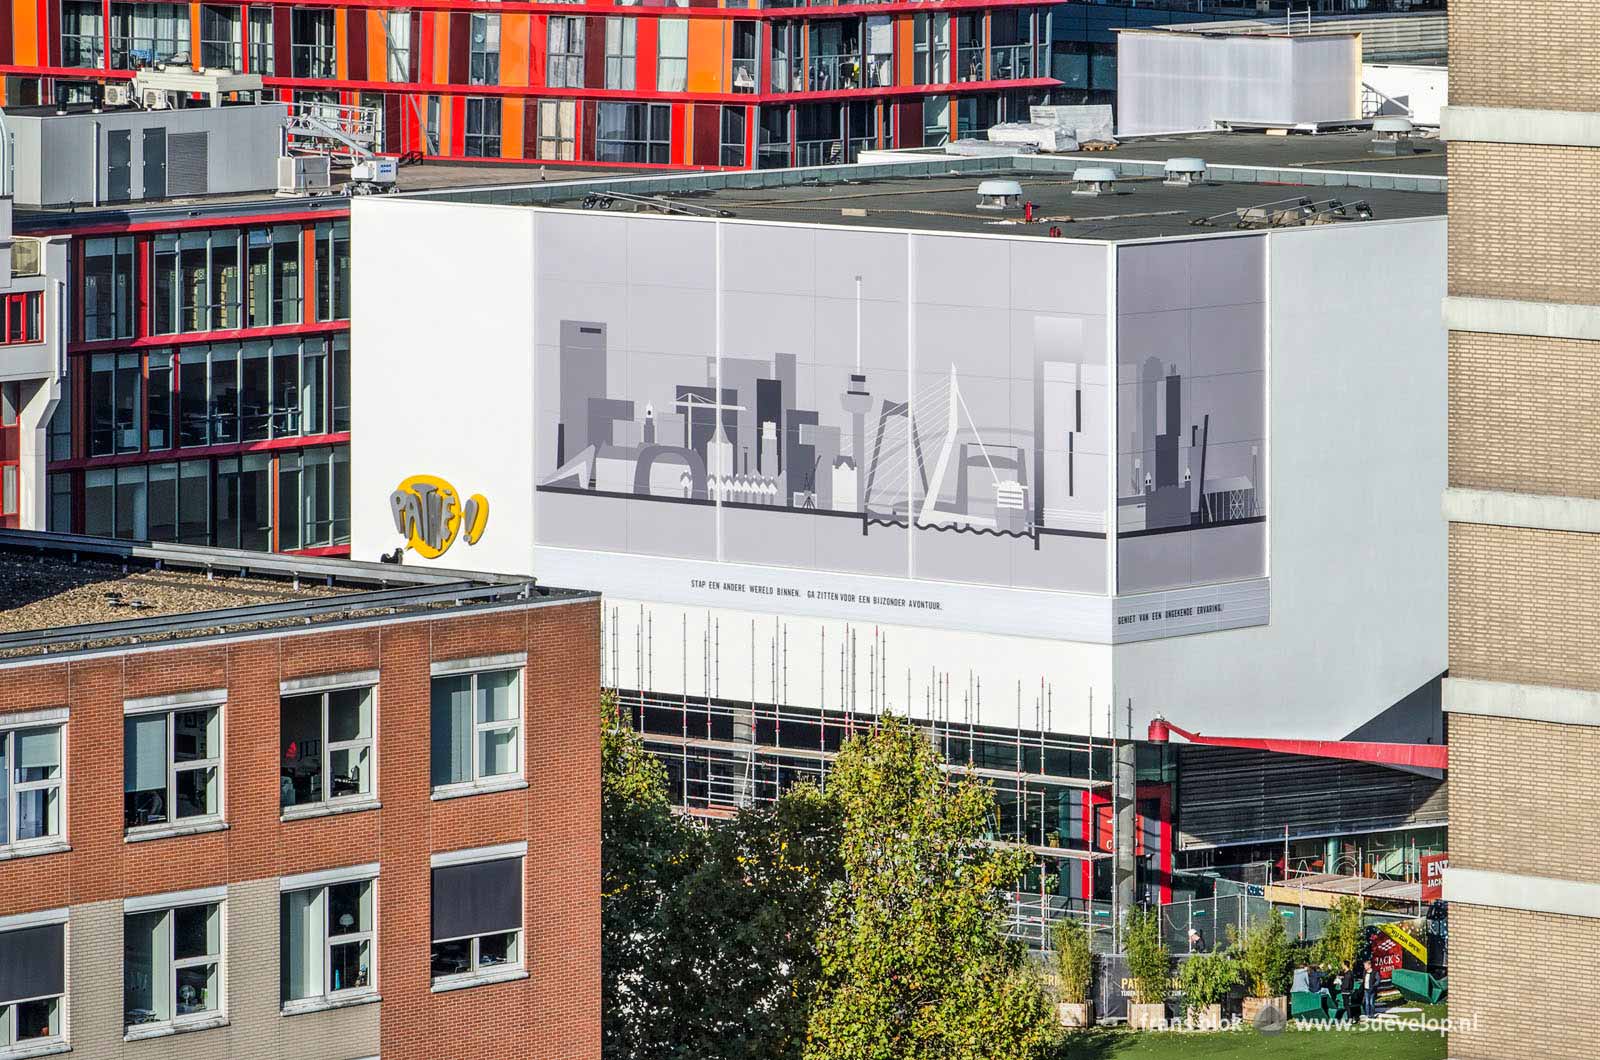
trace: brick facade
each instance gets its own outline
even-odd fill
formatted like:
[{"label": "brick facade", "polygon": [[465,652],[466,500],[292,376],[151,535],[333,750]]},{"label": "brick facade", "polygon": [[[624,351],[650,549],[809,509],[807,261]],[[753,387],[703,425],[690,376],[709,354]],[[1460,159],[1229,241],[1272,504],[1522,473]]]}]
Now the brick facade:
[{"label": "brick facade", "polygon": [[[86,1057],[284,1057],[299,1060],[506,1058],[597,1060],[599,1053],[599,606],[587,599],[554,606],[525,607],[281,636],[261,635],[214,646],[155,648],[64,662],[0,667],[0,715],[67,706],[65,832],[72,850],[0,862],[0,916],[67,907],[71,1044]],[[122,1023],[122,898],[226,884],[228,1027],[124,1043]],[[125,842],[122,817],[124,699],[215,688],[228,690],[223,713],[225,831]],[[382,1001],[287,1017],[279,1012],[278,876],[378,862],[376,985]],[[295,677],[378,670],[375,731],[378,808],[287,821],[279,818],[279,682]],[[430,990],[430,854],[523,840],[528,844],[524,870],[524,979],[436,993]],[[439,800],[430,799],[430,662],[515,652],[525,653],[523,728],[525,788]]]},{"label": "brick facade", "polygon": [[1508,3],[1503,0],[1450,0],[1449,9],[1450,102],[1455,105],[1584,110],[1600,110],[1600,83],[1594,76],[1593,43],[1600,38],[1600,9],[1592,4],[1545,0],[1534,3]]}]

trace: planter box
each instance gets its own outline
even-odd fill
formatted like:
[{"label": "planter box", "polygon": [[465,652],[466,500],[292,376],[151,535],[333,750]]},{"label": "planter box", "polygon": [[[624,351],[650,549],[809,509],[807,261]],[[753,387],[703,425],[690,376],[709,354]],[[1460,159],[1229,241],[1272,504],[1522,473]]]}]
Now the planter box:
[{"label": "planter box", "polygon": [[1224,1026],[1223,1006],[1220,1003],[1202,1007],[1196,1012],[1190,1012],[1188,1020],[1190,1028],[1201,1031],[1215,1031],[1222,1030]]},{"label": "planter box", "polygon": [[1062,1027],[1073,1028],[1086,1028],[1094,1026],[1094,1005],[1092,1001],[1081,1003],[1059,1003],[1057,1007],[1059,1022]]},{"label": "planter box", "polygon": [[1287,1021],[1288,1011],[1288,998],[1283,996],[1266,998],[1247,997],[1243,999],[1242,1010],[1243,1021],[1252,1026],[1256,1025],[1262,1011],[1269,1008],[1275,1009],[1278,1017],[1277,1023],[1280,1027]]},{"label": "planter box", "polygon": [[1129,1002],[1128,1007],[1128,1026],[1134,1029],[1164,1029],[1166,1025],[1166,1007],[1164,1003],[1144,1004]]}]

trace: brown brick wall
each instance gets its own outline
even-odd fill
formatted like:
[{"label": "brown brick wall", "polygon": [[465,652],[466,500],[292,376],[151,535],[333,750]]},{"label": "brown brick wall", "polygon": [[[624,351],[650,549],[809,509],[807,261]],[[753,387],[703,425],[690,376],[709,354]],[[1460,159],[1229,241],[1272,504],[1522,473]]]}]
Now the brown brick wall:
[{"label": "brown brick wall", "polygon": [[1597,1055],[1596,1035],[1586,999],[1593,995],[1595,954],[1600,951],[1600,919],[1564,916],[1468,906],[1457,903],[1450,908],[1450,983],[1449,1010],[1452,1021],[1471,1020],[1470,1029],[1450,1033],[1447,1054],[1455,1060],[1590,1060]]},{"label": "brown brick wall", "polygon": [[1573,189],[1600,187],[1600,149],[1452,142],[1448,153],[1449,287],[1450,294],[1567,303],[1600,304],[1600,271],[1593,267],[1594,248],[1600,245],[1600,213],[1587,208]]},{"label": "brown brick wall", "polygon": [[1456,523],[1449,530],[1449,661],[1453,676],[1600,690],[1600,653],[1594,649],[1600,625],[1600,535],[1556,532]]},{"label": "brown brick wall", "polygon": [[[0,916],[227,883],[235,885],[321,869],[379,861],[379,968],[382,1055],[388,1060],[507,1058],[597,1060],[599,1053],[599,604],[593,601],[125,655],[0,670],[0,714],[67,705],[67,832],[72,851],[0,862]],[[122,825],[123,699],[220,687],[229,690],[224,713],[226,831],[126,844]],[[279,682],[285,678],[378,669],[377,716],[378,793],[382,808],[285,822],[279,814]],[[430,853],[516,841],[525,841],[525,980],[434,994],[430,990],[429,943]],[[520,651],[528,655],[524,689],[524,754],[527,789],[432,801],[429,773],[429,661]],[[237,1027],[182,1036],[202,1055],[210,1047],[195,1039],[252,1033]],[[226,956],[232,964],[260,958],[234,948]]]},{"label": "brown brick wall", "polygon": [[1450,100],[1451,104],[1586,111],[1600,110],[1600,80],[1596,80],[1592,44],[1600,35],[1600,6],[1582,2],[1511,3],[1506,0],[1451,0],[1449,12]]},{"label": "brown brick wall", "polygon": [[1450,845],[1452,866],[1600,882],[1600,864],[1594,859],[1593,822],[1600,819],[1600,787],[1593,782],[1600,773],[1600,728],[1556,725],[1547,723],[1463,714],[1451,716],[1449,745],[1452,806]]},{"label": "brown brick wall", "polygon": [[1451,486],[1561,495],[1600,497],[1600,430],[1594,429],[1592,409],[1600,408],[1600,342],[1452,331],[1449,341],[1449,417],[1448,440],[1449,479]]}]

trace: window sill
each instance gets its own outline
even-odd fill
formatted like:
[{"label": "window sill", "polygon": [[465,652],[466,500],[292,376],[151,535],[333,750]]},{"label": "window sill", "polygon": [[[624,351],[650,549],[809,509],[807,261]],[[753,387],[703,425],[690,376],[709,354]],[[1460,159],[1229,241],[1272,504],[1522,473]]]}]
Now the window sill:
[{"label": "window sill", "polygon": [[192,821],[141,827],[127,830],[124,837],[125,843],[131,843],[227,830],[230,826],[227,821],[218,819],[200,819]]},{"label": "window sill", "polygon": [[280,1014],[286,1017],[334,1010],[380,1002],[382,997],[375,988],[355,991],[339,996],[321,996],[290,1001],[282,1006]]},{"label": "window sill", "polygon": [[437,787],[432,790],[429,798],[433,801],[438,801],[495,792],[527,789],[529,785],[523,776],[507,776]]},{"label": "window sill", "polygon": [[[70,843],[63,839],[52,839],[32,843],[21,843],[5,848],[0,848],[0,861],[68,852],[72,849]],[[0,1058],[24,1054],[7,1052],[5,1048],[0,1048]]]},{"label": "window sill", "polygon": [[357,798],[350,798],[289,806],[281,809],[280,821],[284,822],[380,809],[382,804],[377,798],[364,796]]},{"label": "window sill", "polygon": [[179,1022],[170,1021],[147,1024],[140,1024],[125,1028],[123,1040],[129,1042],[227,1027],[230,1021],[226,1013],[220,1013],[206,1018]]},{"label": "window sill", "polygon": [[491,971],[483,971],[434,979],[430,987],[431,993],[442,993],[479,986],[528,979],[529,973],[523,965],[516,965],[497,968]]},{"label": "window sill", "polygon": [[61,1038],[32,1044],[22,1044],[5,1047],[0,1047],[0,1060],[28,1060],[32,1058],[64,1054],[72,1050],[71,1043]]}]

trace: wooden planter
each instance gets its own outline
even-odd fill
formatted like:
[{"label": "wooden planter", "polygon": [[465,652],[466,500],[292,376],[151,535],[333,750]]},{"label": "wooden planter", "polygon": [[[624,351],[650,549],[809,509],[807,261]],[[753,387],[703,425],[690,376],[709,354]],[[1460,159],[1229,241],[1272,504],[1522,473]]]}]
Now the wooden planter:
[{"label": "wooden planter", "polygon": [[1254,1026],[1262,1010],[1269,1008],[1276,1009],[1279,1019],[1280,1026],[1287,1021],[1288,1011],[1288,999],[1285,995],[1267,998],[1247,997],[1243,999],[1242,1008],[1242,1018],[1245,1023]]},{"label": "wooden planter", "polygon": [[1166,1005],[1162,1003],[1144,1004],[1129,1001],[1128,1010],[1128,1026],[1138,1030],[1164,1029],[1166,1025]]},{"label": "wooden planter", "polygon": [[1189,1014],[1189,1023],[1192,1029],[1203,1031],[1218,1031],[1224,1028],[1223,1004],[1217,1003],[1202,1008]]},{"label": "wooden planter", "polygon": [[1072,1003],[1062,1002],[1057,1005],[1059,1022],[1062,1027],[1071,1028],[1086,1028],[1094,1026],[1094,1005],[1092,1001],[1087,1001],[1082,1003]]}]

